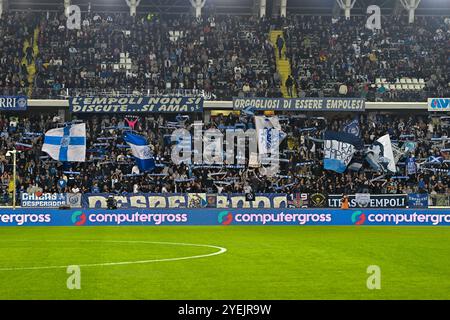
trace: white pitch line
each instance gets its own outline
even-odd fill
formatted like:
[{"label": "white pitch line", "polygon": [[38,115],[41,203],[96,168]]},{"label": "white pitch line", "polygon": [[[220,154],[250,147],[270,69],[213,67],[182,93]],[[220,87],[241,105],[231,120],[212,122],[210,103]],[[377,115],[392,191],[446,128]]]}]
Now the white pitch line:
[{"label": "white pitch line", "polygon": [[[0,240],[0,242],[93,242],[116,243],[131,243],[154,244],[188,246],[204,247],[218,249],[218,251],[208,254],[190,256],[170,258],[161,259],[143,260],[133,261],[113,262],[89,264],[79,264],[78,267],[87,267],[110,266],[122,265],[143,264],[157,262],[176,261],[203,258],[218,255],[225,253],[227,249],[222,247],[210,245],[200,244],[181,243],[171,242],[136,241],[104,240],[79,240],[75,239],[73,240]],[[64,265],[62,266],[19,267],[0,268],[0,271],[29,270],[57,269],[66,268],[70,265]]]}]

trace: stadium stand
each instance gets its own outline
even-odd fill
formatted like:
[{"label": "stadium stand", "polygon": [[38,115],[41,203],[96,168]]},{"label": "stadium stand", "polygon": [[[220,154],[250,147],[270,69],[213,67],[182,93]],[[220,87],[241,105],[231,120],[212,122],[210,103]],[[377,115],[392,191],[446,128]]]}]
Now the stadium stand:
[{"label": "stadium stand", "polygon": [[[287,96],[310,97],[361,97],[371,101],[424,101],[429,97],[449,96],[450,66],[448,54],[450,46],[450,23],[442,17],[418,17],[413,27],[401,20],[385,25],[382,31],[373,33],[365,30],[363,17],[335,20],[312,16],[292,17],[274,20],[234,16],[209,17],[199,20],[189,16],[172,16],[166,19],[156,16],[139,15],[135,18],[125,13],[91,13],[84,16],[81,30],[65,30],[66,17],[59,13],[36,13],[4,12],[0,20],[0,93],[5,96],[23,94],[33,98],[63,99],[68,96],[133,94],[140,95],[172,93],[177,90],[195,90],[206,92],[210,99],[229,100],[233,97],[286,97],[286,69],[280,74],[280,63],[274,30],[283,30],[284,46],[282,52],[292,70],[293,91]],[[87,123],[88,159],[86,163],[62,164],[50,159],[41,151],[44,132],[59,125],[60,120],[56,114],[44,113],[26,115],[2,112],[0,116],[0,151],[1,201],[9,204],[11,188],[11,159],[5,157],[6,151],[15,147],[23,149],[18,158],[18,192],[80,192],[84,193],[191,192],[298,192],[351,193],[368,191],[372,193],[407,193],[412,192],[449,193],[448,163],[450,159],[444,142],[437,144],[431,139],[449,136],[449,125],[425,114],[410,114],[366,112],[359,119],[362,140],[368,145],[387,132],[399,150],[409,141],[402,138],[409,135],[415,143],[414,152],[418,164],[428,164],[430,157],[439,157],[439,166],[417,172],[407,180],[390,176],[381,180],[360,155],[362,169],[338,174],[323,169],[323,149],[318,142],[326,130],[338,130],[352,120],[347,116],[331,115],[324,118],[316,114],[300,115],[289,113],[282,114],[282,129],[288,135],[281,147],[287,164],[283,163],[278,178],[264,178],[254,169],[229,168],[229,170],[171,165],[168,160],[172,143],[168,138],[172,129],[167,123],[177,120],[172,115],[140,115],[136,131],[151,140],[158,167],[151,173],[138,173],[125,148],[121,130],[127,126],[123,116],[114,115],[78,117]],[[224,128],[237,125],[249,128],[253,125],[245,116],[231,113],[202,119],[207,127]],[[181,127],[191,129],[194,118],[181,123]],[[217,185],[211,174],[227,183]],[[68,183],[62,188],[57,184],[62,178]],[[107,138],[107,146],[99,142]],[[317,128],[307,132],[303,128]]]},{"label": "stadium stand", "polygon": [[287,41],[288,54],[293,66],[293,72],[301,96],[333,96],[364,97],[371,101],[425,101],[427,96],[446,96],[449,92],[449,78],[450,72],[448,59],[449,25],[443,17],[418,17],[413,25],[409,25],[407,21],[394,16],[392,23],[385,24],[381,32],[375,33],[365,28],[365,17],[353,17],[348,20],[343,18],[334,20],[319,16],[288,18],[285,23],[285,37]]},{"label": "stadium stand", "polygon": [[[145,94],[149,92],[171,92],[175,90],[192,89],[202,90],[213,94],[216,99],[230,99],[234,96],[279,96],[280,81],[276,73],[273,49],[267,37],[270,25],[264,20],[233,17],[217,17],[198,22],[192,17],[181,17],[164,20],[154,17],[150,21],[146,18],[135,19],[126,14],[93,14],[84,18],[81,30],[65,30],[66,18],[62,15],[54,14],[47,16],[43,14],[34,18],[39,20],[39,34],[38,44],[40,51],[35,60],[37,72],[33,97],[38,98],[57,98],[69,95],[111,93]],[[27,85],[26,74],[19,64],[15,63],[15,70],[3,70],[0,86],[5,94]],[[10,40],[9,46],[3,50],[2,59],[7,59],[19,49],[16,32],[10,24],[17,19],[17,13],[3,15],[2,22],[7,25],[4,37]],[[24,32],[19,39],[30,37],[29,32]],[[23,53],[19,52],[19,61]]]},{"label": "stadium stand", "polygon": [[[168,123],[175,120],[173,116],[140,116],[134,130],[152,140],[156,163],[156,170],[141,174],[125,148],[121,133],[127,125],[123,117],[114,115],[78,117],[87,123],[88,159],[87,163],[61,163],[51,159],[41,151],[42,135],[34,134],[56,127],[59,119],[56,115],[12,116],[0,114],[0,174],[2,182],[2,195],[6,196],[11,177],[11,159],[5,158],[5,151],[16,146],[24,151],[18,157],[18,192],[80,192],[97,193],[178,192],[242,193],[246,191],[267,193],[318,192],[334,194],[344,193],[369,192],[374,194],[424,192],[435,193],[448,193],[450,183],[447,171],[449,162],[448,152],[439,151],[445,143],[433,141],[432,138],[449,136],[450,127],[443,122],[421,115],[405,117],[397,114],[386,114],[366,113],[360,116],[361,136],[366,145],[370,145],[380,136],[389,133],[393,142],[400,147],[413,139],[416,143],[414,154],[418,163],[427,168],[409,176],[409,180],[401,179],[406,175],[400,173],[395,176],[386,176],[383,180],[374,179],[381,176],[366,163],[356,171],[348,170],[344,175],[323,169],[323,145],[315,142],[327,130],[337,130],[349,122],[352,118],[339,116],[329,118],[315,117],[301,117],[291,114],[287,117],[280,116],[283,130],[288,135],[280,147],[280,152],[289,162],[281,162],[281,171],[277,176],[269,178],[261,175],[258,170],[238,167],[216,168],[198,166],[176,165],[170,162],[171,147],[170,134],[173,130]],[[239,124],[251,129],[253,124],[230,112],[228,116],[219,115],[212,118],[210,123],[205,124],[205,129],[213,127],[223,131],[228,127]],[[192,120],[186,120],[181,126],[192,130]],[[441,157],[437,166],[429,161],[430,157]],[[68,183],[62,188],[58,187],[59,179],[63,179]],[[399,165],[404,173],[404,157],[400,157]],[[362,159],[362,155],[356,155],[354,159]],[[220,180],[226,184],[216,183]]]},{"label": "stadium stand", "polygon": [[[84,17],[81,30],[66,30],[66,16],[55,13],[29,14],[13,12],[3,14],[0,22],[2,35],[0,90],[4,93],[27,92],[26,87],[33,86],[31,98],[58,98],[87,94],[114,93],[140,94],[169,92],[188,89],[205,91],[212,99],[229,100],[234,96],[279,97],[288,93],[284,83],[291,68],[296,96],[331,96],[364,97],[369,101],[425,101],[427,97],[449,95],[450,74],[448,58],[450,25],[443,17],[419,17],[412,27],[399,18],[393,24],[386,24],[382,32],[373,33],[364,28],[364,17],[353,17],[349,20],[342,19],[338,21],[312,16],[291,17],[280,21],[234,16],[209,17],[199,21],[189,16],[171,17],[165,20],[157,16],[133,18],[124,13],[108,14],[93,13]],[[289,61],[276,58],[272,36],[275,28],[284,30],[284,49]],[[30,79],[30,65],[34,65],[36,76]],[[15,30],[16,21],[22,21],[24,27]],[[28,43],[38,36],[35,48]]]}]

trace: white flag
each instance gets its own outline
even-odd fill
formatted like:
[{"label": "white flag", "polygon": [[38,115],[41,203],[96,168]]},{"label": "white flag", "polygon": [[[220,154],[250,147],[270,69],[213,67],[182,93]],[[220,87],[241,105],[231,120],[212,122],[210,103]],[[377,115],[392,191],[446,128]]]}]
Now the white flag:
[{"label": "white flag", "polygon": [[84,162],[86,159],[86,127],[84,122],[83,124],[68,125],[62,128],[51,129],[45,133],[44,143],[42,147],[42,151],[48,153],[51,158],[63,162]]}]

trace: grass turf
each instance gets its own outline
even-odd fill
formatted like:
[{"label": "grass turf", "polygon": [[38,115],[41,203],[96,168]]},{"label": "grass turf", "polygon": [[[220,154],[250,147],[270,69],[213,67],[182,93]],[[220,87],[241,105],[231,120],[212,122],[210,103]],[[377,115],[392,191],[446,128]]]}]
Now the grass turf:
[{"label": "grass turf", "polygon": [[[125,265],[88,267],[81,267],[81,290],[69,290],[66,286],[68,275],[65,268],[57,269],[0,271],[0,299],[450,299],[450,228],[442,227],[299,227],[277,226],[156,227],[0,227],[0,268],[84,264],[171,258],[212,253],[216,250],[211,248],[137,243],[103,242],[107,240],[160,241],[216,245],[229,249],[224,254],[198,259]],[[366,286],[367,275],[366,270],[369,265],[378,265],[381,269],[381,290],[368,290]],[[99,240],[91,242],[79,240]]]}]

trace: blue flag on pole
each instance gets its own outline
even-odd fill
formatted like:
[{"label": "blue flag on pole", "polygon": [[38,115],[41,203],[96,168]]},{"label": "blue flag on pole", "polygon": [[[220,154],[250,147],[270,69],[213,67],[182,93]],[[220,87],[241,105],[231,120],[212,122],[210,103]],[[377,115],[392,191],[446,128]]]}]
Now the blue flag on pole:
[{"label": "blue flag on pole", "polygon": [[133,134],[129,132],[124,132],[124,139],[130,147],[133,155],[140,170],[147,171],[151,170],[155,168],[155,161],[149,144],[145,138],[139,135]]}]

